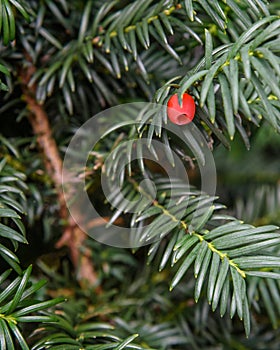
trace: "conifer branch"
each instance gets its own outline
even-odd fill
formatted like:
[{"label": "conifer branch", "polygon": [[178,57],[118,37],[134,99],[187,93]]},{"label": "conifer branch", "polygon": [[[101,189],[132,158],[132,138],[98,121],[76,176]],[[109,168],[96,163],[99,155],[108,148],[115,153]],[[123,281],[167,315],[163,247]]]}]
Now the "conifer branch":
[{"label": "conifer branch", "polygon": [[83,253],[80,249],[86,237],[86,235],[76,224],[69,214],[63,192],[62,187],[62,161],[57,144],[53,136],[48,116],[43,105],[38,102],[35,96],[36,88],[36,84],[30,85],[30,80],[36,71],[36,67],[30,63],[30,66],[26,69],[21,70],[20,75],[23,98],[27,105],[29,112],[29,122],[32,127],[34,135],[36,135],[38,145],[43,157],[45,168],[55,187],[59,206],[59,211],[60,219],[64,225],[63,235],[57,243],[55,247],[60,248],[65,245],[69,248],[72,262],[77,271],[78,279],[83,283],[89,284],[93,286],[97,286],[97,276],[93,266],[89,250]]}]

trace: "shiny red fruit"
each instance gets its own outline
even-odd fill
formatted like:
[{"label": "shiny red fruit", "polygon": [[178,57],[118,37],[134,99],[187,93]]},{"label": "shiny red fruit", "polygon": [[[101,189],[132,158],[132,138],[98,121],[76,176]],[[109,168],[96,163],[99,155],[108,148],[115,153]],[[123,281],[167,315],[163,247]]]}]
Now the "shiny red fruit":
[{"label": "shiny red fruit", "polygon": [[184,93],[182,97],[182,106],[180,106],[177,94],[173,95],[168,101],[167,106],[168,106],[167,110],[167,114],[170,121],[175,124],[178,125],[184,125],[189,123],[193,120],[195,113],[196,106],[195,105],[194,99],[189,94],[185,93]]}]

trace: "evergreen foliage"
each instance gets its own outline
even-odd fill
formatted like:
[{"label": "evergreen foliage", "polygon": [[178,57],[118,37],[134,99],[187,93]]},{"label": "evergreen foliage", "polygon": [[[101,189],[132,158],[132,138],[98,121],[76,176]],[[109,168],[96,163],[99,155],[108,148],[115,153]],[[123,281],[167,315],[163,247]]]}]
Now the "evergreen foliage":
[{"label": "evergreen foliage", "polygon": [[[25,349],[88,349],[279,349],[280,291],[280,184],[279,180],[280,84],[280,6],[278,1],[248,0],[162,0],[104,1],[56,0],[0,0],[0,87],[1,91],[0,182],[0,350]],[[105,235],[114,222],[140,229],[142,242],[153,240],[150,245],[132,250],[110,247],[88,238],[84,239],[67,214],[60,181],[61,164],[69,141],[80,126],[94,115],[109,107],[132,101],[153,102],[153,108],[139,112],[138,126],[132,125],[113,132],[97,146],[89,159],[85,170],[87,191],[104,217],[108,218],[108,228],[102,227]],[[193,141],[193,150],[183,147],[175,136],[164,129],[168,116],[158,113],[157,105],[165,105],[172,94],[177,93],[180,100],[186,91],[193,96],[196,103],[195,125],[203,135],[215,156],[218,174],[218,197],[200,191],[196,168],[204,161],[200,143]],[[167,148],[166,160],[173,165],[173,151],[183,160],[192,181],[188,189],[178,178],[169,179],[160,167],[154,167],[143,159],[143,143],[136,142],[145,138],[150,147],[152,140],[160,140]],[[105,175],[109,177],[120,176],[122,191],[131,202],[124,202],[116,190],[106,201],[100,187],[101,168],[108,156]],[[151,193],[140,184],[143,178],[152,180],[157,190],[156,197],[148,207],[141,198],[150,199]],[[133,152],[137,152],[138,160],[130,164]],[[154,150],[155,158],[162,156]]]}]

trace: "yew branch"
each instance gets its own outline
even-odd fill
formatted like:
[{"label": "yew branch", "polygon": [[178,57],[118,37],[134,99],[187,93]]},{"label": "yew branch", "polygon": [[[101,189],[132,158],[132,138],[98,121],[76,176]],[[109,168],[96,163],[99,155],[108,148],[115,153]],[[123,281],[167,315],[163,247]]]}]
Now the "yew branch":
[{"label": "yew branch", "polygon": [[86,235],[76,224],[69,214],[62,188],[62,159],[59,152],[57,144],[53,136],[48,116],[43,105],[36,100],[36,85],[29,86],[30,79],[37,69],[30,63],[28,68],[21,70],[20,75],[23,98],[27,105],[29,112],[29,121],[32,127],[34,134],[37,138],[38,147],[42,155],[46,172],[51,179],[56,190],[59,207],[59,212],[60,218],[65,224],[63,233],[61,239],[57,242],[56,247],[59,248],[65,245],[68,246],[72,262],[77,272],[78,279],[92,286],[97,286],[97,275],[94,269],[90,251],[84,248],[83,253],[80,249],[86,237]]}]

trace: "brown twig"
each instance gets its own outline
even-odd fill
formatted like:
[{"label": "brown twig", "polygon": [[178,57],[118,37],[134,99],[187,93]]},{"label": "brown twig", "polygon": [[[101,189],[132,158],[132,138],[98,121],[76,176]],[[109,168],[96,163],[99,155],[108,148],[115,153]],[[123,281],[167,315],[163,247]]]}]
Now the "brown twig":
[{"label": "brown twig", "polygon": [[85,249],[82,252],[80,249],[86,237],[85,233],[79,228],[69,214],[63,192],[62,187],[62,160],[55,140],[53,137],[47,113],[42,105],[37,101],[35,96],[36,92],[36,85],[29,86],[30,78],[35,74],[36,69],[29,59],[31,65],[27,68],[20,70],[20,76],[23,98],[27,105],[29,112],[29,121],[36,136],[39,149],[42,154],[46,171],[52,180],[56,190],[59,207],[59,213],[61,221],[65,223],[64,231],[60,240],[57,242],[56,247],[59,248],[65,245],[69,248],[71,259],[73,264],[76,269],[78,279],[84,284],[97,287],[96,291],[101,291],[97,285],[98,278],[93,266],[90,250]]}]

